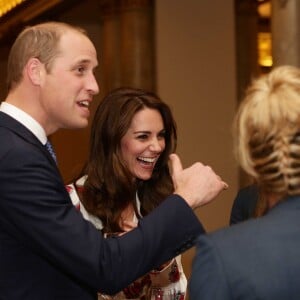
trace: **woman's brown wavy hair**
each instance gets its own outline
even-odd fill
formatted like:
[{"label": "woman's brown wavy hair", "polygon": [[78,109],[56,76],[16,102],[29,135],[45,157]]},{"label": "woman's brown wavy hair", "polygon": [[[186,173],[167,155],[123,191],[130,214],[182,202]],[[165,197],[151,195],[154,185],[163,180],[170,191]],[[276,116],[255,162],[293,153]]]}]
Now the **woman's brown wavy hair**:
[{"label": "woman's brown wavy hair", "polygon": [[[137,212],[135,197],[137,191],[141,204],[141,211],[142,215],[146,215],[163,201],[165,197],[171,194],[174,190],[168,167],[168,162],[169,154],[175,151],[177,140],[177,136],[176,125],[169,106],[165,103],[154,93],[139,89],[129,88],[119,88],[109,93],[98,106],[92,124],[90,140],[90,148],[89,157],[84,172],[87,176],[82,195],[82,201],[87,211],[99,217],[103,223],[104,227],[104,232],[111,232],[122,231],[118,223],[121,213],[131,202]],[[155,166],[151,179],[145,181],[139,180],[132,182],[132,176],[122,158],[120,144],[122,138],[127,131],[135,114],[145,108],[155,109],[160,112],[163,120],[165,132],[165,149],[161,155]]]}]

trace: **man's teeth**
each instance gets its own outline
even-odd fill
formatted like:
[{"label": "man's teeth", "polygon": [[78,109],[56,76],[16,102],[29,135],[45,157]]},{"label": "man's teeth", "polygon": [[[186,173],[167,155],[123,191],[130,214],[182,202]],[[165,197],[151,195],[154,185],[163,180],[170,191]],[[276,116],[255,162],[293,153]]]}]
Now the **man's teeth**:
[{"label": "man's teeth", "polygon": [[138,159],[145,162],[152,163],[156,161],[156,158],[149,158],[143,157],[139,157]]},{"label": "man's teeth", "polygon": [[80,106],[89,107],[89,101],[80,101],[79,104]]}]

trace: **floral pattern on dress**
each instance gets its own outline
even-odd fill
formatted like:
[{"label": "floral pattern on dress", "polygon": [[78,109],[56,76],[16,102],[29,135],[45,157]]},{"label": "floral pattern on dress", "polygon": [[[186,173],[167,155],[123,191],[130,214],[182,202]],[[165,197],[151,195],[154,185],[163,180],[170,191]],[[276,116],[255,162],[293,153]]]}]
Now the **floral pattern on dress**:
[{"label": "floral pattern on dress", "polygon": [[[124,299],[154,300],[158,299],[163,300],[163,294],[172,293],[172,300],[184,300],[186,291],[187,283],[181,262],[181,256],[179,255],[168,263],[160,268],[158,268],[143,276],[132,283],[130,285],[114,296],[106,295],[99,293],[98,296],[98,300],[126,300]],[[92,215],[87,212],[81,202],[77,193],[77,186],[76,189],[73,183],[65,187],[69,194],[73,204],[82,214],[84,218],[92,223],[98,230],[102,230],[103,226],[101,220],[95,216]],[[153,296],[152,290],[159,290],[159,298]],[[137,196],[137,205],[139,211],[140,209],[140,202]]]}]

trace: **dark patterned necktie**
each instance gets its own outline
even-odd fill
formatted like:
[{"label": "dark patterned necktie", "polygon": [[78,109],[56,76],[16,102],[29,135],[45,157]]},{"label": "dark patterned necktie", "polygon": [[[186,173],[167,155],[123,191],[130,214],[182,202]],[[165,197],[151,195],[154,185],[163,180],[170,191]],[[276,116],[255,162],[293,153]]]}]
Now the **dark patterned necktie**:
[{"label": "dark patterned necktie", "polygon": [[49,152],[56,163],[57,163],[57,160],[55,152],[52,145],[48,139],[45,145],[46,148]]}]

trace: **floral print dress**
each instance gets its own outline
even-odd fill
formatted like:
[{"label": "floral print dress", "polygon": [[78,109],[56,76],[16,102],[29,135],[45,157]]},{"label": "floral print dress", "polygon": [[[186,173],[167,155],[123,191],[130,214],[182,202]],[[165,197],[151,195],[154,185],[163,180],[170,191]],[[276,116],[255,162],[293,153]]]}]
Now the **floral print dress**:
[{"label": "floral print dress", "polygon": [[[98,300],[110,299],[119,300],[127,299],[154,300],[184,300],[187,287],[187,280],[182,267],[181,256],[179,255],[161,268],[154,270],[138,279],[125,288],[120,292],[113,296],[98,294]],[[98,230],[102,230],[103,226],[101,220],[95,216],[88,213],[80,201],[77,191],[78,188],[82,187],[82,181],[84,178],[76,182],[76,189],[73,183],[66,186],[73,204],[82,214],[84,218],[92,223]],[[136,198],[138,210],[140,212],[140,202],[137,196]],[[137,216],[134,216],[134,221],[137,221]]]}]

